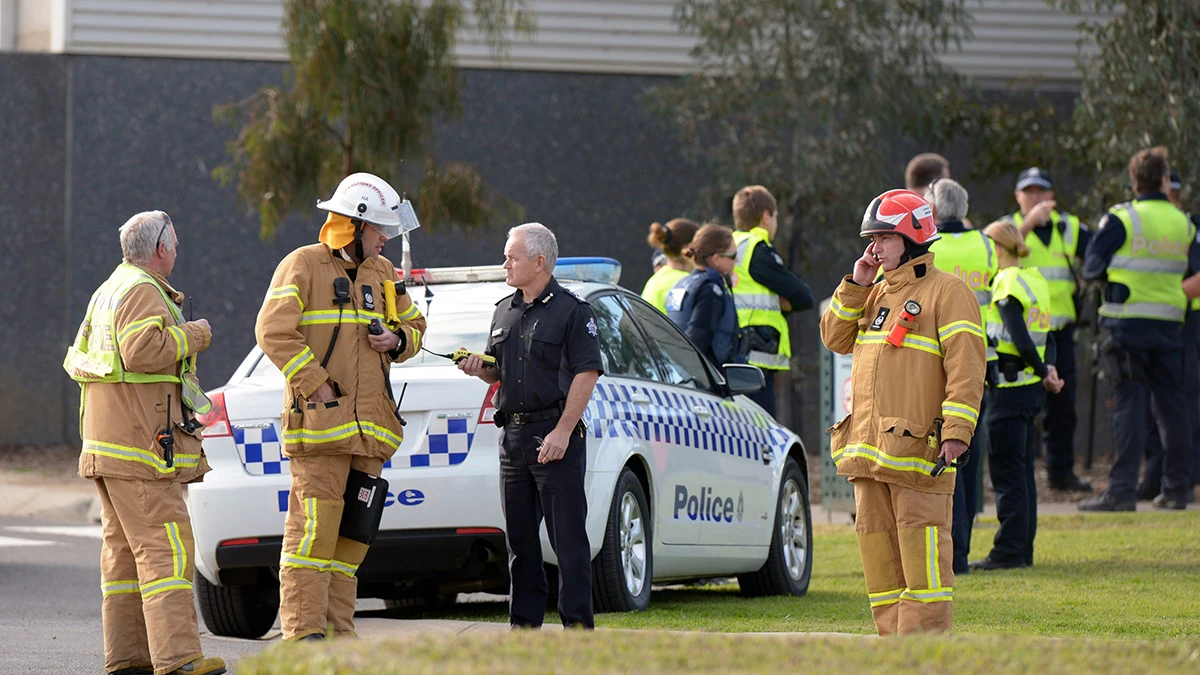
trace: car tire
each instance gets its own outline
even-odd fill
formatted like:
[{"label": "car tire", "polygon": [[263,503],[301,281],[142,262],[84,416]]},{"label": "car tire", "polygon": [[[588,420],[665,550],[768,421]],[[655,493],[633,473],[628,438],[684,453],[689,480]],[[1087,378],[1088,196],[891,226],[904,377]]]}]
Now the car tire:
[{"label": "car tire", "polygon": [[788,595],[802,596],[808,591],[812,568],[812,544],[811,511],[807,481],[795,460],[790,457],[786,460],[781,478],[774,526],[767,560],[758,571],[738,576],[741,593],[746,596]]},{"label": "car tire", "polygon": [[593,562],[593,598],[595,612],[625,612],[645,610],[649,605],[653,575],[653,537],[651,514],[642,484],[630,469],[625,468],[620,473],[615,487],[601,550]]},{"label": "car tire", "polygon": [[218,586],[211,583],[201,574],[195,574],[195,589],[202,616],[206,626],[215,635],[248,639],[258,639],[271,630],[279,611],[279,582],[267,569],[261,569],[257,583],[246,585],[232,585]]}]

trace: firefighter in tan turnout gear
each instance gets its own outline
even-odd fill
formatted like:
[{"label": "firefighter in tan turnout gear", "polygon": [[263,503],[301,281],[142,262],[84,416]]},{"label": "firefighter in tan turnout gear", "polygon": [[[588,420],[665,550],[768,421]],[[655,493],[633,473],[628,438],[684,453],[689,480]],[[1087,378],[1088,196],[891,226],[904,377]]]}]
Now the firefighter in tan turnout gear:
[{"label": "firefighter in tan turnout gear", "polygon": [[[865,213],[860,232],[872,240],[851,274],[843,279],[821,321],[822,341],[833,352],[853,355],[850,414],[832,427],[831,448],[839,475],[848,477],[855,486],[857,533],[872,613],[879,635],[951,630],[953,587],[951,524],[956,459],[967,450],[977,423],[985,376],[985,341],[978,301],[960,278],[936,268],[928,245],[938,237],[931,210],[924,198],[905,190],[892,190],[874,199]],[[873,284],[880,267],[884,278]]]},{"label": "firefighter in tan turnout gear", "polygon": [[123,261],[91,297],[84,320],[63,364],[69,375],[81,385],[81,454],[78,474],[94,481],[100,497],[103,538],[101,553],[102,614],[106,672],[127,675],[142,673],[190,673],[194,675],[226,673],[221,658],[203,658],[193,595],[194,545],[183,484],[200,480],[209,468],[201,450],[200,427],[194,417],[212,409],[195,378],[195,355],[209,347],[211,332],[207,320],[185,321],[181,310],[183,295],[167,282],[177,257],[178,240],[170,217],[160,210],[136,214],[119,229]]},{"label": "firefighter in tan turnout gear", "polygon": [[[390,384],[390,363],[406,361],[419,351],[427,324],[405,291],[391,262],[380,254],[385,243],[407,230],[401,215],[409,207],[389,184],[372,174],[356,173],[344,179],[331,199],[316,205],[329,213],[317,243],[294,250],[278,266],[256,323],[257,344],[286,377],[282,416],[284,448],[292,478],[280,565],[282,635],[287,640],[324,638],[328,627],[335,636],[353,636],[357,569],[368,551],[368,543],[340,535],[347,482],[354,470],[375,477],[398,448],[403,436],[402,423]],[[395,303],[385,302],[391,295],[394,286]]]}]

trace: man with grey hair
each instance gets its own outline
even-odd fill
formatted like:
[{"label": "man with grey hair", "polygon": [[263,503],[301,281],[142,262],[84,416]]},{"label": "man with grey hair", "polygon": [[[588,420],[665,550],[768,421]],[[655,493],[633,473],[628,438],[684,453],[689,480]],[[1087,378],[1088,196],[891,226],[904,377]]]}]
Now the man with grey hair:
[{"label": "man with grey hair", "polygon": [[209,469],[201,448],[201,424],[195,419],[213,408],[195,376],[195,355],[208,348],[212,334],[207,320],[185,321],[181,309],[184,296],[167,282],[177,258],[178,240],[170,217],[160,210],[133,215],[119,230],[124,260],[92,296],[83,322],[63,364],[69,375],[81,385],[81,454],[78,474],[94,481],[100,498],[102,526],[101,577],[106,673],[184,673],[213,675],[226,672],[221,658],[203,658],[193,595],[194,545],[183,485],[200,479]]},{"label": "man with grey hair", "polygon": [[[992,280],[999,271],[999,260],[991,239],[981,231],[968,228],[965,222],[969,204],[968,192],[958,183],[950,178],[941,178],[933,181],[925,191],[925,197],[933,209],[940,237],[931,247],[934,257],[934,265],[961,278],[974,293],[979,303],[982,317],[986,316],[985,308],[990,305]],[[981,425],[970,443],[968,466],[958,471],[953,502],[952,538],[953,542],[953,570],[956,575],[969,573],[969,548],[982,474],[982,449],[985,445],[981,431],[985,425]],[[988,364],[995,363],[995,349],[988,345]],[[980,419],[984,419],[985,401],[980,406]]]},{"label": "man with grey hair", "polygon": [[485,353],[495,361],[487,364],[479,354],[459,362],[460,371],[500,387],[494,400],[496,425],[500,432],[501,499],[505,517],[510,579],[510,625],[514,628],[540,628],[549,596],[540,541],[540,524],[544,513],[549,539],[558,561],[559,593],[558,610],[565,628],[594,628],[591,583],[591,551],[586,529],[587,507],[584,480],[586,465],[586,426],[581,419],[603,367],[598,342],[598,326],[589,303],[562,287],[552,275],[559,252],[554,234],[542,224],[530,223],[511,228],[505,248],[506,283],[517,291],[496,304]]}]

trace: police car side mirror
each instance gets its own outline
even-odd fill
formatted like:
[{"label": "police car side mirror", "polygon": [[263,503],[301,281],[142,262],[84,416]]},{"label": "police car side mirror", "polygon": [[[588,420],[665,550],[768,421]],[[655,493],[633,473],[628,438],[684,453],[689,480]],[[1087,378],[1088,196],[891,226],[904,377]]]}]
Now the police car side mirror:
[{"label": "police car side mirror", "polygon": [[742,364],[725,364],[722,368],[726,381],[727,388],[731,395],[744,394],[749,395],[764,390],[766,385],[764,374],[757,366]]}]

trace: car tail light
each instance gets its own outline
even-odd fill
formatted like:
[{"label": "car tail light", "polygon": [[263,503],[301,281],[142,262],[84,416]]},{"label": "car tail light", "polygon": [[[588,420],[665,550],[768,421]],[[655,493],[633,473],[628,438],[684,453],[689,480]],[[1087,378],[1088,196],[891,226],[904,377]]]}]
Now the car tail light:
[{"label": "car tail light", "polygon": [[245,538],[241,539],[236,539],[226,540],[220,543],[219,547],[257,544],[261,542],[258,538]]},{"label": "car tail light", "polygon": [[208,413],[196,416],[198,420],[205,425],[201,436],[207,438],[218,437],[228,437],[233,435],[226,409],[224,393],[220,392],[211,395],[212,408]]},{"label": "car tail light", "polygon": [[456,528],[456,534],[463,535],[499,534],[503,534],[503,531],[497,528],[487,527],[465,527],[465,528]]},{"label": "car tail light", "polygon": [[492,403],[493,399],[499,388],[498,382],[489,386],[482,404],[477,424],[494,424],[493,417],[496,410]]}]

